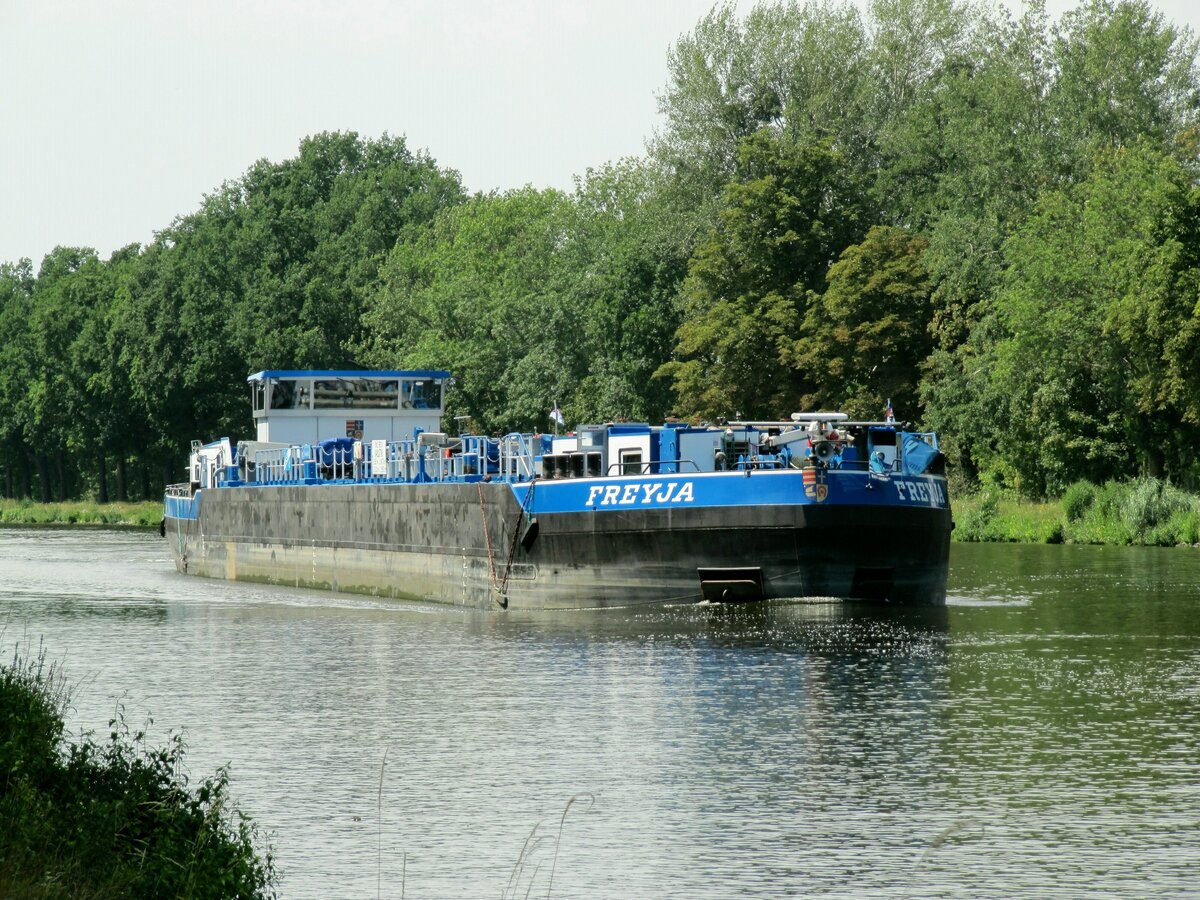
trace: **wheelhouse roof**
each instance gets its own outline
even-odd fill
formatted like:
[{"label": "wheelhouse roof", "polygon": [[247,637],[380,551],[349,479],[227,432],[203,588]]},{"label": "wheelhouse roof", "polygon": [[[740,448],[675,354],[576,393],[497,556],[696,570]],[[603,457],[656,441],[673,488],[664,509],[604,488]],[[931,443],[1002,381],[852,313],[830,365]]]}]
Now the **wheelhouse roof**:
[{"label": "wheelhouse roof", "polygon": [[449,378],[450,372],[443,370],[264,370],[247,376],[247,382],[265,381],[271,379],[323,378],[330,379],[344,378],[349,379],[389,379],[417,377],[422,378]]}]

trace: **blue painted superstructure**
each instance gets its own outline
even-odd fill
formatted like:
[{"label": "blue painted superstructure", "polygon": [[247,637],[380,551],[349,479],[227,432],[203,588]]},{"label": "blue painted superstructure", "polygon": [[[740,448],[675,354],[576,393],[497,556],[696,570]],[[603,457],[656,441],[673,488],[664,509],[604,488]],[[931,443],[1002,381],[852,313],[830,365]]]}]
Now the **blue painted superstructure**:
[{"label": "blue painted superstructure", "polygon": [[[265,370],[251,376],[260,440],[193,444],[189,482],[168,490],[164,523],[175,532],[176,563],[184,571],[469,603],[537,608],[820,595],[911,602],[943,601],[951,519],[943,463],[936,436],[889,421],[855,422],[836,412],[797,414],[787,421],[690,424],[601,423],[581,425],[567,434],[449,435],[438,428],[446,371]],[[335,432],[310,441],[265,441],[277,428],[312,429],[314,424]],[[392,434],[418,420],[401,439],[369,436]]]}]

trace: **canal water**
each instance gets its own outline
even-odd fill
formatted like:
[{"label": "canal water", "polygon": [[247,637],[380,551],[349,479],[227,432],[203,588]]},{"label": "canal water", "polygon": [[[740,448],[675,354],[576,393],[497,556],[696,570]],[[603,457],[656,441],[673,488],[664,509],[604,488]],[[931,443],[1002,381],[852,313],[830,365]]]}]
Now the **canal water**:
[{"label": "canal water", "polygon": [[553,898],[930,897],[1179,897],[1200,895],[1200,551],[1023,546],[954,546],[948,608],[910,611],[818,603],[523,615],[483,613],[177,576],[158,536],[112,532],[0,530],[0,624],[8,659],[16,643],[45,647],[75,685],[70,727],[103,733],[116,708],[136,727],[152,716],[151,740],[182,729],[194,779],[229,764],[235,798],[270,834],[282,874],[281,897]]}]

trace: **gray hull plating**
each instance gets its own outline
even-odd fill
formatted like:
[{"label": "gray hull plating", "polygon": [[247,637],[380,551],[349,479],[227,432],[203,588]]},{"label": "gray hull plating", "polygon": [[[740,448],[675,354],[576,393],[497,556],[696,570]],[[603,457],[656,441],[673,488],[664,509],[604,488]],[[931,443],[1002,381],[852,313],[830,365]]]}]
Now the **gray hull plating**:
[{"label": "gray hull plating", "polygon": [[815,596],[852,597],[910,603],[944,602],[951,521],[948,509],[796,506],[680,509],[540,515],[536,537],[529,534],[513,492],[505,485],[444,483],[249,487],[203,491],[197,519],[166,519],[166,532],[179,571],[206,576],[451,603],[480,608],[562,609],[701,601],[701,570],[755,571],[765,598]]}]

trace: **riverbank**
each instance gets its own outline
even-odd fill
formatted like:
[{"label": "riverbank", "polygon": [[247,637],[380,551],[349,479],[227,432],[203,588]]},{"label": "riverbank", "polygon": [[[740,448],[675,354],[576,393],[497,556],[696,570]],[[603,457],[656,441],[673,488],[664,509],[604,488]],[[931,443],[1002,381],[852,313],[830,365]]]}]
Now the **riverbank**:
[{"label": "riverbank", "polygon": [[66,741],[64,717],[71,695],[59,668],[44,658],[23,656],[19,647],[10,663],[0,663],[0,811],[0,896],[45,900],[62,897],[85,898],[146,897],[254,898],[274,895],[275,874],[271,850],[262,848],[258,830],[229,797],[227,769],[189,786],[182,739],[176,734],[165,748],[148,747],[142,732],[130,732],[119,711],[110,722],[106,739],[98,740],[85,733],[75,742]]},{"label": "riverbank", "polygon": [[161,501],[149,501],[134,503],[110,503],[104,504],[82,501],[42,504],[26,499],[20,500],[0,499],[0,525],[33,526],[93,526],[114,528],[157,529],[163,517],[163,507]]},{"label": "riverbank", "polygon": [[1074,543],[1125,546],[1191,546],[1200,544],[1200,496],[1190,494],[1158,479],[1144,478],[1121,482],[1110,482],[1100,486],[1081,481],[1070,486],[1061,499],[1044,502],[1024,501],[987,488],[972,494],[951,496],[955,521],[954,541],[965,542]]}]

